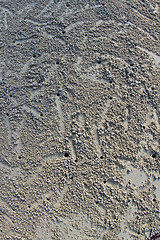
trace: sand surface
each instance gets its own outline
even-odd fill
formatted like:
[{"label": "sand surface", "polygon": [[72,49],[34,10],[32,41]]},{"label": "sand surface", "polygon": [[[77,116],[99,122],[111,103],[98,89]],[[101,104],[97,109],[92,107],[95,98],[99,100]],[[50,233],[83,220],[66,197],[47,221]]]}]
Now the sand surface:
[{"label": "sand surface", "polygon": [[160,227],[160,93],[160,0],[20,0],[1,0],[0,5],[0,211],[0,239],[5,240],[119,240],[135,239],[140,240],[159,239]]}]

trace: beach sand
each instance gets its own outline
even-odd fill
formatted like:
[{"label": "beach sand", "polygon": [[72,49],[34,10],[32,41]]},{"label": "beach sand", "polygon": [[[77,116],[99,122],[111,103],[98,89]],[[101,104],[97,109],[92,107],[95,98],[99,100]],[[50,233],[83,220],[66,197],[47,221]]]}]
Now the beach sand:
[{"label": "beach sand", "polygon": [[0,207],[1,211],[0,220],[0,239],[5,240],[119,240],[135,239],[139,240],[158,239],[160,232],[160,104],[159,100],[160,86],[160,6],[158,0],[48,0],[43,1],[39,0],[1,0],[0,5],[0,159]]}]

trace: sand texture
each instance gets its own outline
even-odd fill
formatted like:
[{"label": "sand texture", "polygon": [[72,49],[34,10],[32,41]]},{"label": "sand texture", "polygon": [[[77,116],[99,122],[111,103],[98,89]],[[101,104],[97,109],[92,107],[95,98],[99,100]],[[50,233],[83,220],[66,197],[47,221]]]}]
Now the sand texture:
[{"label": "sand texture", "polygon": [[5,240],[136,240],[160,239],[160,82],[160,4],[159,0],[16,0],[0,0],[0,211],[0,239]]}]

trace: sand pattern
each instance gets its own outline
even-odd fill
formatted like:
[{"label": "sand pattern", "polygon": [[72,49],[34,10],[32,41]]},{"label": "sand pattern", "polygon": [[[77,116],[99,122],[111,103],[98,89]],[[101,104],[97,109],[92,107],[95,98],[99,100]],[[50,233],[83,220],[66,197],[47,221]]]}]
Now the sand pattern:
[{"label": "sand pattern", "polygon": [[0,239],[43,240],[98,240],[159,239],[160,229],[160,108],[159,102],[160,84],[160,51],[159,47],[160,7],[158,0],[85,0],[63,0],[33,1],[1,0],[0,5],[0,159],[0,174],[1,178],[0,191]]}]

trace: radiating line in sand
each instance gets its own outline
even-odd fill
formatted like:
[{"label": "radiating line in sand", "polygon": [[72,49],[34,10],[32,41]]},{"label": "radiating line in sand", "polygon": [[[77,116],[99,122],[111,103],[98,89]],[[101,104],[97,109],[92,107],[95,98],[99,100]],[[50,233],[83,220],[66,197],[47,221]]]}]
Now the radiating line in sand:
[{"label": "radiating line in sand", "polygon": [[160,56],[159,56],[151,51],[148,50],[142,47],[138,46],[136,47],[138,48],[142,51],[145,52],[153,59],[155,66],[159,67],[160,65]]},{"label": "radiating line in sand", "polygon": [[40,116],[40,112],[37,111],[36,108],[28,106],[26,103],[24,106],[23,104],[23,110],[27,110],[25,111],[32,113],[34,117],[39,118]]},{"label": "radiating line in sand", "polygon": [[110,99],[105,105],[103,109],[103,112],[101,114],[101,120],[98,124],[98,126],[95,124],[93,124],[92,128],[92,132],[93,140],[96,150],[98,157],[102,156],[103,154],[102,150],[99,136],[98,132],[98,128],[104,127],[103,126],[106,116],[106,114],[110,105]]},{"label": "radiating line in sand", "polygon": [[70,141],[69,139],[69,144],[71,151],[71,155],[73,159],[74,160],[78,159],[77,158],[76,152],[73,142],[72,138]]},{"label": "radiating line in sand", "polygon": [[56,96],[56,101],[55,99],[56,103],[57,109],[59,117],[59,122],[61,134],[64,134],[65,132],[64,120],[63,113],[61,106],[61,103],[58,96]]},{"label": "radiating line in sand", "polygon": [[11,144],[11,140],[12,136],[11,128],[9,118],[8,116],[6,119],[6,122],[8,130],[8,139],[10,144]]},{"label": "radiating line in sand", "polygon": [[94,143],[96,150],[96,152],[99,158],[102,154],[102,152],[99,138],[98,131],[96,124],[94,124],[92,128],[92,134]]}]

